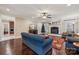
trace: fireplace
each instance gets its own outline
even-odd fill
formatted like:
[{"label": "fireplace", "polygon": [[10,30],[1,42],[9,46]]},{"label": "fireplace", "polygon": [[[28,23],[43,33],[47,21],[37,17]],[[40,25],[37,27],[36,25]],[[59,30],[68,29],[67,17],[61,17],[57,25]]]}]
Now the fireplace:
[{"label": "fireplace", "polygon": [[57,27],[51,27],[51,34],[59,34],[59,28]]}]

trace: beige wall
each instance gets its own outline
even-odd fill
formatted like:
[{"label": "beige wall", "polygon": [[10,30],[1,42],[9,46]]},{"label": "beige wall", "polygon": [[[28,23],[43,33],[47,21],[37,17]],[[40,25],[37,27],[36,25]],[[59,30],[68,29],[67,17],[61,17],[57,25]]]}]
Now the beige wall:
[{"label": "beige wall", "polygon": [[26,20],[22,18],[16,17],[15,22],[15,36],[16,38],[21,37],[21,32],[28,32],[29,28],[29,24],[31,24],[31,22]]}]

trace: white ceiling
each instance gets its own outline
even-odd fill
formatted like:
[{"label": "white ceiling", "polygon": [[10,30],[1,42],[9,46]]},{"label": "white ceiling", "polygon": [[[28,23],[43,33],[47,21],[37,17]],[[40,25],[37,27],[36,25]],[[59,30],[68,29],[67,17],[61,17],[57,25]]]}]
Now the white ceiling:
[{"label": "white ceiling", "polygon": [[[0,4],[0,13],[8,14],[9,15],[22,17],[27,18],[32,18],[38,16],[38,13],[39,15],[41,11],[45,10],[49,11],[47,12],[57,18],[64,17],[69,16],[67,15],[72,15],[76,14],[79,15],[79,5],[74,5],[68,6],[65,4]],[[7,9],[5,8],[9,8],[11,10],[9,12],[5,10]]]}]

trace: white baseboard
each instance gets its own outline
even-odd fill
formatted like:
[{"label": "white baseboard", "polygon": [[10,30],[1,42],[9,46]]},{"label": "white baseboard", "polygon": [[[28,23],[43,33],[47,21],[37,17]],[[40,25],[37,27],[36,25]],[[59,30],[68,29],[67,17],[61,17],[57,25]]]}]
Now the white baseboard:
[{"label": "white baseboard", "polygon": [[1,38],[0,41],[12,40],[13,39],[7,38]]},{"label": "white baseboard", "polygon": [[8,36],[6,37],[2,37],[1,36],[0,41],[4,41],[14,39],[21,38],[21,36],[16,36],[18,37],[12,36]]},{"label": "white baseboard", "polygon": [[14,36],[3,36],[5,37],[1,37],[0,41],[4,41],[14,39],[16,37]]}]

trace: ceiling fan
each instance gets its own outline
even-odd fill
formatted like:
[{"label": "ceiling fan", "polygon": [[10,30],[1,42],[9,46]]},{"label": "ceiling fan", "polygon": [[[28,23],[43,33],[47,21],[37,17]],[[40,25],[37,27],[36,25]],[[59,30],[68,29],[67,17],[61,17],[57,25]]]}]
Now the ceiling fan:
[{"label": "ceiling fan", "polygon": [[45,12],[43,12],[42,14],[41,12],[42,18],[46,19],[47,18],[52,18],[52,15],[49,14]]},{"label": "ceiling fan", "polygon": [[46,12],[42,12],[37,16],[32,18],[38,18],[47,19],[51,19],[56,18],[50,14]]}]

